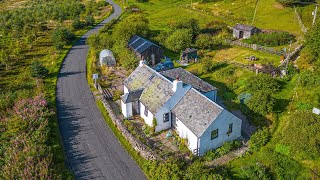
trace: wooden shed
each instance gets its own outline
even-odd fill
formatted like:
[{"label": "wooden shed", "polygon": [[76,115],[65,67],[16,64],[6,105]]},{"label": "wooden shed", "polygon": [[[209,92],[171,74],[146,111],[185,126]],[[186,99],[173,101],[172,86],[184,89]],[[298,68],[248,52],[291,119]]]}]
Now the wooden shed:
[{"label": "wooden shed", "polygon": [[128,45],[129,49],[130,49],[135,53],[138,58],[142,60],[146,60],[148,63],[149,64],[154,66],[155,65],[159,63],[164,56],[163,55],[163,49],[159,46],[148,40],[136,35],[135,35],[129,40]]},{"label": "wooden shed", "polygon": [[245,39],[249,38],[253,35],[260,32],[261,31],[257,28],[256,27],[242,24],[237,24],[237,25],[233,27],[233,37],[240,39],[244,38]]}]

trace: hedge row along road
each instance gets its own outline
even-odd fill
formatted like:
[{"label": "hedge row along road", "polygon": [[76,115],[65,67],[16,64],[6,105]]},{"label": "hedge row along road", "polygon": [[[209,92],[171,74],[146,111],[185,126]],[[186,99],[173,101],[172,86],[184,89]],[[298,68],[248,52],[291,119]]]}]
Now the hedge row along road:
[{"label": "hedge row along road", "polygon": [[121,145],[105,122],[103,117],[96,105],[94,97],[91,92],[86,79],[86,59],[89,47],[85,43],[88,36],[95,33],[107,23],[121,15],[121,8],[111,0],[106,0],[114,7],[114,13],[101,23],[85,34],[81,38],[70,50],[63,63],[58,78],[57,87],[57,106],[59,126],[60,131],[67,159],[67,163],[77,179],[147,179],[138,165]]}]

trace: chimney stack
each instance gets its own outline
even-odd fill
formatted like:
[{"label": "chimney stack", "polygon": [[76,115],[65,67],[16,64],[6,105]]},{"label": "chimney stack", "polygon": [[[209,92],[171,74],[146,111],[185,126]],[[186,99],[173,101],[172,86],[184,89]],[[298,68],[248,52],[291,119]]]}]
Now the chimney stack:
[{"label": "chimney stack", "polygon": [[144,60],[140,60],[139,65],[139,67],[142,67],[145,63],[145,61]]},{"label": "chimney stack", "polygon": [[175,92],[176,92],[180,91],[183,87],[183,82],[181,81],[180,80],[178,76],[173,82],[173,86],[172,90]]}]

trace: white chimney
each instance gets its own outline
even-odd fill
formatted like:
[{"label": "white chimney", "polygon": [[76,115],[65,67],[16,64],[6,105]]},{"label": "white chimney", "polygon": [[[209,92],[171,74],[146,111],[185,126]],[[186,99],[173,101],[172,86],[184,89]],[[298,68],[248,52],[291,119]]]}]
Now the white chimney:
[{"label": "white chimney", "polygon": [[145,63],[145,61],[144,60],[140,60],[139,65],[139,67],[142,67]]},{"label": "white chimney", "polygon": [[180,91],[183,87],[183,82],[181,81],[180,80],[177,76],[177,79],[173,81],[173,86],[172,90],[175,92]]}]

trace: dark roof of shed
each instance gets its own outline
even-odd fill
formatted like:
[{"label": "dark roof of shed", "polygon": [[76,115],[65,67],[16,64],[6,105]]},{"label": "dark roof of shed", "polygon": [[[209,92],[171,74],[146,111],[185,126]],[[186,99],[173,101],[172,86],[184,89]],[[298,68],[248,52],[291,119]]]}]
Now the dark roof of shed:
[{"label": "dark roof of shed", "polygon": [[242,24],[237,24],[237,25],[233,27],[238,30],[250,31],[255,28],[257,27]]},{"label": "dark roof of shed", "polygon": [[184,69],[179,67],[179,68],[172,69],[160,72],[163,75],[172,81],[178,77],[183,83],[188,84],[189,84],[194,88],[199,91],[203,93],[209,92],[218,89],[207,82],[203,80],[189,72]]},{"label": "dark roof of shed", "polygon": [[173,94],[172,88],[173,86],[171,82],[160,74],[146,65],[141,66],[143,67],[137,67],[124,82],[124,84],[128,89],[130,91],[136,91],[140,89],[144,89],[140,97],[140,100],[142,104],[146,106],[149,111],[153,113],[156,113]]},{"label": "dark roof of shed", "polygon": [[224,109],[206,97],[196,90],[192,88],[182,97],[182,98],[173,109],[172,111],[181,122],[187,127],[198,137],[200,137],[206,130],[210,125],[219,115]]},{"label": "dark roof of shed", "polygon": [[138,89],[140,90],[132,91],[130,92],[125,94],[122,96],[121,97],[122,101],[125,103],[133,102],[139,100],[140,97],[143,91],[143,89]]},{"label": "dark roof of shed", "polygon": [[148,40],[137,35],[135,35],[129,40],[128,45],[128,46],[134,50],[135,51],[141,54],[142,53],[148,49],[149,47],[154,46],[161,48],[159,46],[152,42]]}]

